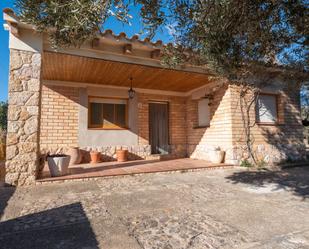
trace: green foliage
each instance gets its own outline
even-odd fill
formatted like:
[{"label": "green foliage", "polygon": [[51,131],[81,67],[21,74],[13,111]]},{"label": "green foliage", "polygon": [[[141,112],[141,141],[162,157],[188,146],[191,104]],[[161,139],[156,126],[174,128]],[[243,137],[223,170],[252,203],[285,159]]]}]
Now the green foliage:
[{"label": "green foliage", "polygon": [[0,131],[3,130],[1,131],[6,131],[7,129],[7,117],[8,107],[8,103],[6,102],[0,102]]},{"label": "green foliage", "polygon": [[17,0],[16,4],[21,20],[25,22],[36,26],[36,29],[40,32],[47,32],[53,47],[80,46],[86,41],[94,37],[101,32],[103,23],[105,22],[106,18],[112,15],[121,20],[127,22],[128,14],[127,16],[128,7],[121,2],[123,1],[115,0],[63,0]]},{"label": "green foliage", "polygon": [[245,0],[220,0],[218,1],[208,0],[194,2],[188,1],[184,4],[180,4],[175,10],[175,17],[178,24],[176,37],[178,42],[183,45],[195,49],[207,62],[208,66],[217,72],[228,76],[237,77],[241,68],[245,65],[256,65],[256,63],[269,66],[277,65],[279,59],[287,65],[303,69],[308,65],[309,23],[308,14],[308,6],[306,6],[305,1],[285,0],[272,1],[272,0],[255,1]]},{"label": "green foliage", "polygon": [[179,65],[185,63],[186,59],[187,59],[183,51],[183,48],[181,47],[172,46],[171,44],[167,44],[169,45],[163,50],[163,54],[161,62],[161,64],[170,68],[174,68]]},{"label": "green foliage", "polygon": [[[256,65],[277,66],[279,61],[284,65],[302,70],[308,68],[309,50],[308,52],[309,38],[309,33],[308,4],[303,0],[261,0],[257,1],[245,0],[212,0],[192,1],[160,0],[160,4],[166,7],[169,11],[163,16],[157,24],[161,24],[163,19],[164,24],[172,23],[176,24],[175,31],[175,36],[176,44],[191,48],[200,55],[201,60],[207,63],[208,68],[212,69],[216,72],[222,75],[237,79],[248,74],[248,67],[256,67]],[[148,17],[146,29],[150,25],[149,32],[154,32],[152,27],[156,26],[156,18],[148,18],[151,16],[155,17],[160,10],[148,8],[147,17]],[[149,19],[151,19],[153,23],[149,25]],[[141,3],[149,1],[140,0]],[[143,12],[143,16],[147,15]]]},{"label": "green foliage", "polygon": [[90,39],[102,31],[103,24],[110,15],[126,23],[130,17],[129,12],[129,6],[134,5],[140,7],[140,15],[146,32],[153,38],[156,31],[164,26],[171,25],[175,27],[174,37],[177,49],[171,46],[165,50],[167,56],[163,56],[163,65],[174,66],[188,61],[187,55],[183,55],[181,47],[191,48],[199,57],[198,63],[206,64],[209,68],[222,75],[237,79],[244,74],[248,74],[248,68],[254,67],[257,63],[268,66],[277,66],[279,61],[284,65],[303,70],[308,69],[309,53],[309,9],[307,0],[259,0],[255,1],[249,0],[203,0],[199,1],[183,0],[73,0],[69,1],[63,0],[17,0],[17,5],[21,19],[26,22],[35,25],[40,32],[48,32],[52,43],[55,47],[70,46],[79,46],[88,39]]},{"label": "green foliage", "polygon": [[243,167],[247,167],[248,168],[253,167],[253,165],[249,160],[245,159],[241,161],[240,166]]}]

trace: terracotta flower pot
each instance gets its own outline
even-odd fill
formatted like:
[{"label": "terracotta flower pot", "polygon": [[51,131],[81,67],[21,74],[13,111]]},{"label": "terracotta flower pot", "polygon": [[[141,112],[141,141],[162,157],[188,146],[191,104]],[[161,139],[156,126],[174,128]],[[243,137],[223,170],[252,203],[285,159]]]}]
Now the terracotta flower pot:
[{"label": "terracotta flower pot", "polygon": [[68,154],[70,157],[70,164],[68,165],[73,165],[81,163],[82,159],[82,155],[81,152],[78,147],[73,147],[69,149]]},{"label": "terracotta flower pot", "polygon": [[128,160],[128,150],[117,150],[116,153],[117,157],[117,161],[120,162],[124,162]]},{"label": "terracotta flower pot", "polygon": [[95,164],[100,162],[100,152],[95,151],[91,151],[90,153],[91,161],[92,164]]},{"label": "terracotta flower pot", "polygon": [[49,155],[47,158],[47,160],[50,172],[52,177],[56,176],[60,176],[65,175],[68,173],[68,168],[70,160],[70,157],[66,155]]}]

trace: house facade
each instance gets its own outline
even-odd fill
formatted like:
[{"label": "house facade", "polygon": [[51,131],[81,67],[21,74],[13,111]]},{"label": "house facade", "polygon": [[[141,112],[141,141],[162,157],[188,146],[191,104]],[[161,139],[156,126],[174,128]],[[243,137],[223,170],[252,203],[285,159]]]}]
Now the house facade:
[{"label": "house facade", "polygon": [[[53,49],[45,35],[36,33],[32,26],[19,22],[12,10],[4,9],[5,28],[10,32],[10,58],[9,101],[6,173],[6,182],[13,185],[32,184],[40,173],[46,154],[65,153],[71,147],[80,147],[84,152],[85,158],[90,150],[100,151],[104,161],[115,160],[116,150],[125,147],[129,152],[129,159],[144,159],[158,154],[175,158],[189,157],[195,159],[208,160],[212,152],[219,149],[225,152],[225,162],[236,164],[248,157],[245,151],[243,118],[240,106],[239,87],[210,73],[207,69],[188,65],[172,69],[164,68],[160,63],[160,52],[164,46],[161,41],[154,43],[147,39],[141,41],[137,35],[129,38],[123,33],[116,35],[108,29],[102,35],[78,48]],[[282,76],[280,69],[265,73],[271,81],[267,88],[262,90],[256,105],[250,109],[250,118],[255,121],[250,131],[254,138],[254,152],[259,159],[269,163],[280,162],[288,159],[299,160],[305,156],[305,151],[300,113],[298,87],[290,88],[286,82],[294,80]]]}]

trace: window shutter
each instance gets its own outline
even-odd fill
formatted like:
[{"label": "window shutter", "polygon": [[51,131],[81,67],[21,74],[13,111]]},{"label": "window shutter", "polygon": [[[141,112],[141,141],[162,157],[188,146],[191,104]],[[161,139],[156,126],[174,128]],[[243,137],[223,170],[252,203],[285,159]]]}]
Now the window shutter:
[{"label": "window shutter", "polygon": [[257,114],[257,121],[261,123],[273,123],[277,122],[277,96],[273,95],[267,95],[261,94],[258,99],[256,114]]},{"label": "window shutter", "polygon": [[200,100],[199,99],[198,106],[198,126],[209,126],[210,122],[210,116],[209,103],[209,99],[205,98]]}]

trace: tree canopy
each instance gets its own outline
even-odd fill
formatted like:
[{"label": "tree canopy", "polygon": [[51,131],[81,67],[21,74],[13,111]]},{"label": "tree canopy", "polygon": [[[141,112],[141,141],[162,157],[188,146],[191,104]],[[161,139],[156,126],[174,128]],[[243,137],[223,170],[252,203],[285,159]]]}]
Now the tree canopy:
[{"label": "tree canopy", "polygon": [[113,16],[126,23],[130,17],[130,6],[139,6],[144,28],[153,37],[157,29],[165,25],[173,25],[175,46],[166,49],[167,56],[163,57],[163,63],[171,66],[193,59],[183,55],[184,48],[189,48],[199,55],[199,59],[191,62],[206,65],[219,73],[232,75],[245,65],[258,64],[270,66],[282,65],[308,71],[309,51],[309,0],[258,0],[254,1],[248,0],[73,0],[69,1],[63,0],[17,0],[17,5],[21,19],[26,22],[35,25],[40,32],[48,32],[52,43],[55,47],[68,46],[78,46],[87,40],[92,38],[103,31],[103,25],[108,17]]}]

